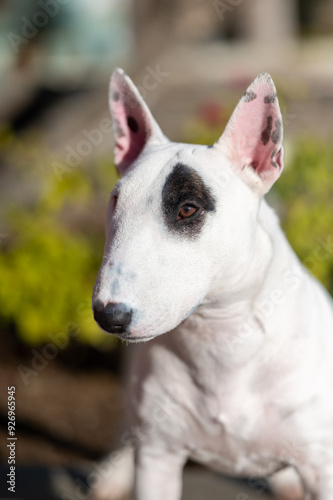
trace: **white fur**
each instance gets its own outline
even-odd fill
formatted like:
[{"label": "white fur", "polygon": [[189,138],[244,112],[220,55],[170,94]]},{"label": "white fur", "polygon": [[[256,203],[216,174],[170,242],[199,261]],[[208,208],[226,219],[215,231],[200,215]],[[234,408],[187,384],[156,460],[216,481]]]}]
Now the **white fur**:
[{"label": "white fur", "polygon": [[[224,473],[243,476],[269,476],[288,464],[295,469],[302,480],[307,500],[333,500],[333,313],[331,299],[320,284],[305,271],[283,235],[276,216],[262,197],[263,190],[256,188],[263,181],[251,167],[236,169],[232,161],[232,142],[223,137],[213,148],[173,143],[147,144],[116,187],[119,194],[116,211],[110,202],[107,218],[105,255],[94,291],[94,300],[126,303],[136,311],[131,333],[135,340],[154,340],[136,345],[129,378],[129,398],[132,429],[140,430],[132,435],[136,450],[135,500],[179,500],[181,493],[181,471],[186,459],[191,458]],[[177,161],[188,165],[198,172],[217,200],[216,212],[208,213],[200,238],[192,240],[170,234],[163,222],[161,191],[167,176]],[[290,499],[296,498],[301,488],[292,485],[288,473],[273,485],[282,498],[287,498],[286,486],[290,480]]]}]

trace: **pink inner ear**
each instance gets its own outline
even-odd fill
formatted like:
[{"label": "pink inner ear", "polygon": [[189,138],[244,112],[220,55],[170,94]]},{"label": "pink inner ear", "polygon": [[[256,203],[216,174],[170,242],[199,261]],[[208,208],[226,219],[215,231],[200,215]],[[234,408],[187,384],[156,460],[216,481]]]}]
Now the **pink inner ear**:
[{"label": "pink inner ear", "polygon": [[283,156],[281,147],[282,141],[282,118],[276,94],[276,90],[270,75],[264,74],[258,76],[246,91],[236,108],[221,140],[228,140],[233,162],[241,169],[250,165],[256,171],[259,176],[272,183],[279,175],[283,167]]},{"label": "pink inner ear", "polygon": [[[273,104],[266,104],[264,108],[261,102],[254,102],[243,104],[237,117],[237,139],[236,137],[237,148],[236,148],[239,158],[243,165],[250,164],[259,172],[270,168],[275,165],[270,161],[277,153],[280,148],[282,136],[282,125],[281,116],[277,107]],[[258,95],[256,101],[261,98]]]},{"label": "pink inner ear", "polygon": [[110,103],[116,142],[115,151],[115,160],[118,170],[122,172],[137,158],[143,149],[151,132],[148,125],[148,120],[145,114],[145,110],[140,102],[141,96],[137,96],[130,87],[125,78],[118,74],[113,79],[111,88]]},{"label": "pink inner ear", "polygon": [[155,144],[165,143],[169,140],[164,136],[135,85],[122,69],[116,68],[112,74],[111,78],[109,94],[109,103],[113,124],[113,128],[116,142],[114,155],[116,166],[119,172],[123,174],[126,170],[138,157],[148,143]]},{"label": "pink inner ear", "polygon": [[[145,146],[149,132],[141,109],[137,106],[130,107],[125,94],[124,101],[121,101],[119,97],[117,102],[113,101],[112,112],[116,140],[115,153],[115,161],[120,171],[121,171],[134,161],[139,155]],[[114,97],[120,95],[115,93]]]}]

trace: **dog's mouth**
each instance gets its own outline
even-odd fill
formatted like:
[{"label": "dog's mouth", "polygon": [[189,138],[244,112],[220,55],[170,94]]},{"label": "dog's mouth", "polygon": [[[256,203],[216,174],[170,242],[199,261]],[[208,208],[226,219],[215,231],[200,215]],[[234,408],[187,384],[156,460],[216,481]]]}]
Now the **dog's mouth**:
[{"label": "dog's mouth", "polygon": [[155,338],[155,336],[137,336],[131,335],[131,333],[130,332],[122,333],[115,330],[113,331],[107,331],[108,334],[114,335],[118,338],[127,343],[133,343],[146,342],[151,340]]},{"label": "dog's mouth", "polygon": [[138,337],[131,336],[127,337],[119,336],[122,340],[126,342],[131,343],[147,342],[155,338],[155,336]]},{"label": "dog's mouth", "polygon": [[97,322],[98,325],[102,330],[110,335],[113,335],[125,342],[129,343],[133,343],[146,342],[151,340],[156,337],[154,336],[156,335],[149,336],[145,336],[131,335],[131,331],[127,329],[126,328],[125,330],[123,325],[113,325],[111,329]]}]

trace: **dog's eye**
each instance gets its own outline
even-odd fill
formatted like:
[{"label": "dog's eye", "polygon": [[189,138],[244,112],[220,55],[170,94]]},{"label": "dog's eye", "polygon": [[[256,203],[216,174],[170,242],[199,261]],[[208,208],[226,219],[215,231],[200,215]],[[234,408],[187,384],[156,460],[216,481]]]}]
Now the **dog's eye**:
[{"label": "dog's eye", "polygon": [[190,217],[198,210],[197,207],[194,206],[189,204],[185,204],[180,208],[177,219],[179,220]]}]

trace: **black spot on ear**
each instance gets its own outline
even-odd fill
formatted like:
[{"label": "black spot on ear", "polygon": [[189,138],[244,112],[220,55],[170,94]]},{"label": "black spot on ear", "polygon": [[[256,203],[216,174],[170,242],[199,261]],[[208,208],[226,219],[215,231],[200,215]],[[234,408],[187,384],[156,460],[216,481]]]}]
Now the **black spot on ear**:
[{"label": "black spot on ear", "polygon": [[282,131],[282,124],[280,119],[277,119],[275,123],[275,127],[276,127],[271,136],[271,139],[273,143],[277,144],[281,141]]},{"label": "black spot on ear", "polygon": [[[168,229],[176,234],[183,235],[193,239],[199,235],[206,219],[207,213],[214,211],[216,202],[209,187],[205,185],[204,181],[198,173],[192,168],[178,162],[166,179],[162,192],[162,211],[165,223]],[[180,208],[185,204],[192,204],[198,209],[191,217],[182,219],[177,219]]]},{"label": "black spot on ear", "polygon": [[114,93],[113,91],[112,97],[113,101],[118,102],[120,97],[119,92],[115,91]]},{"label": "black spot on ear", "polygon": [[257,98],[257,94],[255,94],[251,89],[250,91],[246,91],[241,99],[245,102],[250,102]]},{"label": "black spot on ear", "polygon": [[274,103],[277,97],[276,93],[271,95],[266,95],[264,98],[264,103],[267,104]]},{"label": "black spot on ear", "polygon": [[267,145],[270,139],[271,135],[272,128],[273,124],[273,118],[271,115],[267,117],[267,125],[265,129],[263,131],[261,137],[261,139],[264,145]]},{"label": "black spot on ear", "polygon": [[136,120],[131,116],[130,115],[127,119],[127,122],[128,126],[132,132],[137,133],[139,129],[139,126]]}]

